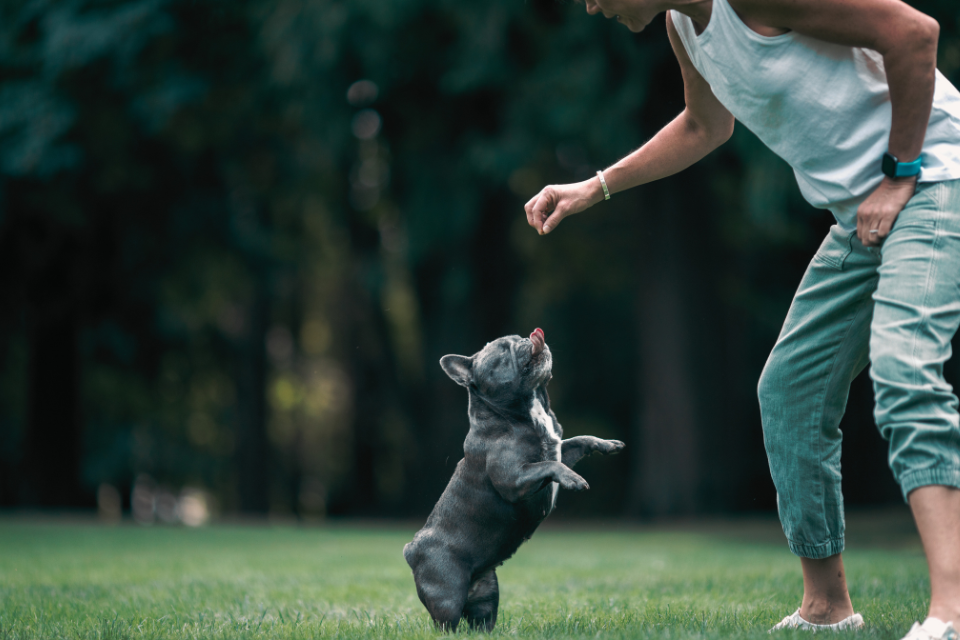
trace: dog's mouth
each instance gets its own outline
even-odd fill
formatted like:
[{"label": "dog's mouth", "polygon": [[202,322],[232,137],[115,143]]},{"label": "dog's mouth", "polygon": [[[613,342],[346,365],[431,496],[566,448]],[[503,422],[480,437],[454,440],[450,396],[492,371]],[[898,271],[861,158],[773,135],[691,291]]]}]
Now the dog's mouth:
[{"label": "dog's mouth", "polygon": [[535,357],[543,352],[545,345],[545,338],[543,330],[537,327],[529,336],[532,344],[532,355]]},{"label": "dog's mouth", "polygon": [[546,345],[544,333],[542,329],[536,328],[529,336],[531,346],[529,359],[524,367],[526,369],[538,372],[542,371],[545,367],[549,370],[550,364],[550,355],[549,350]]}]

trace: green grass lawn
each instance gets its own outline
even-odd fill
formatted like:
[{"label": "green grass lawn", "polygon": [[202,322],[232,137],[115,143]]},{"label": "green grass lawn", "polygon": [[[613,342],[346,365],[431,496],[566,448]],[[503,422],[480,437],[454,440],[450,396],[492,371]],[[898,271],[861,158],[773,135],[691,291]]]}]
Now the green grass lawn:
[{"label": "green grass lawn", "polygon": [[[414,527],[378,528],[342,525],[321,528],[216,526],[202,529],[117,527],[39,523],[0,519],[0,638],[365,638],[438,637],[416,596],[412,576],[401,555],[402,545],[412,537]],[[495,634],[535,638],[695,638],[742,637],[769,638],[766,629],[797,607],[802,586],[798,563],[766,523],[762,529],[704,525],[684,530],[543,529],[499,570],[502,606]],[[914,538],[894,548],[881,548],[868,541],[845,553],[852,596],[868,627],[859,637],[899,638],[923,614],[928,591],[925,563]],[[791,631],[785,637],[808,637]]]}]

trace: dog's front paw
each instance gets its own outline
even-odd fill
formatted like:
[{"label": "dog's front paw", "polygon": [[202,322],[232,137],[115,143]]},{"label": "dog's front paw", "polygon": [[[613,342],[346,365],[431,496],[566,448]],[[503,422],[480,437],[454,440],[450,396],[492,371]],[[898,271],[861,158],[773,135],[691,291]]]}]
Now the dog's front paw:
[{"label": "dog's front paw", "polygon": [[617,440],[601,440],[597,450],[603,454],[607,455],[619,453],[625,446],[624,442]]},{"label": "dog's front paw", "polygon": [[589,485],[583,477],[571,470],[567,469],[559,478],[559,483],[564,489],[574,491],[581,491],[589,489]]}]

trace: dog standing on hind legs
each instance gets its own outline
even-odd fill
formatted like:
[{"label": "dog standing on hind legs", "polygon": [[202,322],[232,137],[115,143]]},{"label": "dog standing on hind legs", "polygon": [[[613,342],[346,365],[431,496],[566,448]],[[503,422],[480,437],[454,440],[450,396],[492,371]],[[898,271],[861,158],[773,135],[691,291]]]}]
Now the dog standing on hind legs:
[{"label": "dog standing on hind legs", "polygon": [[499,603],[499,589],[495,569],[511,556],[555,507],[558,486],[575,492],[590,488],[585,479],[571,469],[580,459],[593,452],[611,454],[622,450],[624,443],[585,435],[561,441],[562,429],[550,407],[546,387],[552,375],[552,356],[539,328],[527,339],[512,335],[497,339],[472,356],[448,355],[439,361],[446,374],[469,391],[469,431],[464,443],[464,454],[425,525],[403,549],[404,556],[413,571],[418,596],[439,628],[453,632],[464,617],[472,628],[490,631],[495,627]]}]

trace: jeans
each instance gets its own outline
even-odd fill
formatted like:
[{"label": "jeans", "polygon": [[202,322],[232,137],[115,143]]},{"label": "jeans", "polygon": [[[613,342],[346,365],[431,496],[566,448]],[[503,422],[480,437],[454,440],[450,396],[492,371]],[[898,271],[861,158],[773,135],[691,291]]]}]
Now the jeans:
[{"label": "jeans", "polygon": [[951,354],[951,340],[960,323],[960,182],[922,183],[897,219],[890,234],[879,248],[866,248],[853,233],[834,225],[803,277],[780,334],[763,371],[758,387],[765,446],[777,494],[780,518],[792,553],[817,560],[842,552],[844,544],[844,524],[840,461],[842,433],[838,427],[846,406],[850,383],[869,362],[875,397],[875,420],[882,436],[889,442],[889,464],[906,500],[912,490],[930,484],[960,488],[960,422],[957,398],[943,378],[943,366]]}]

